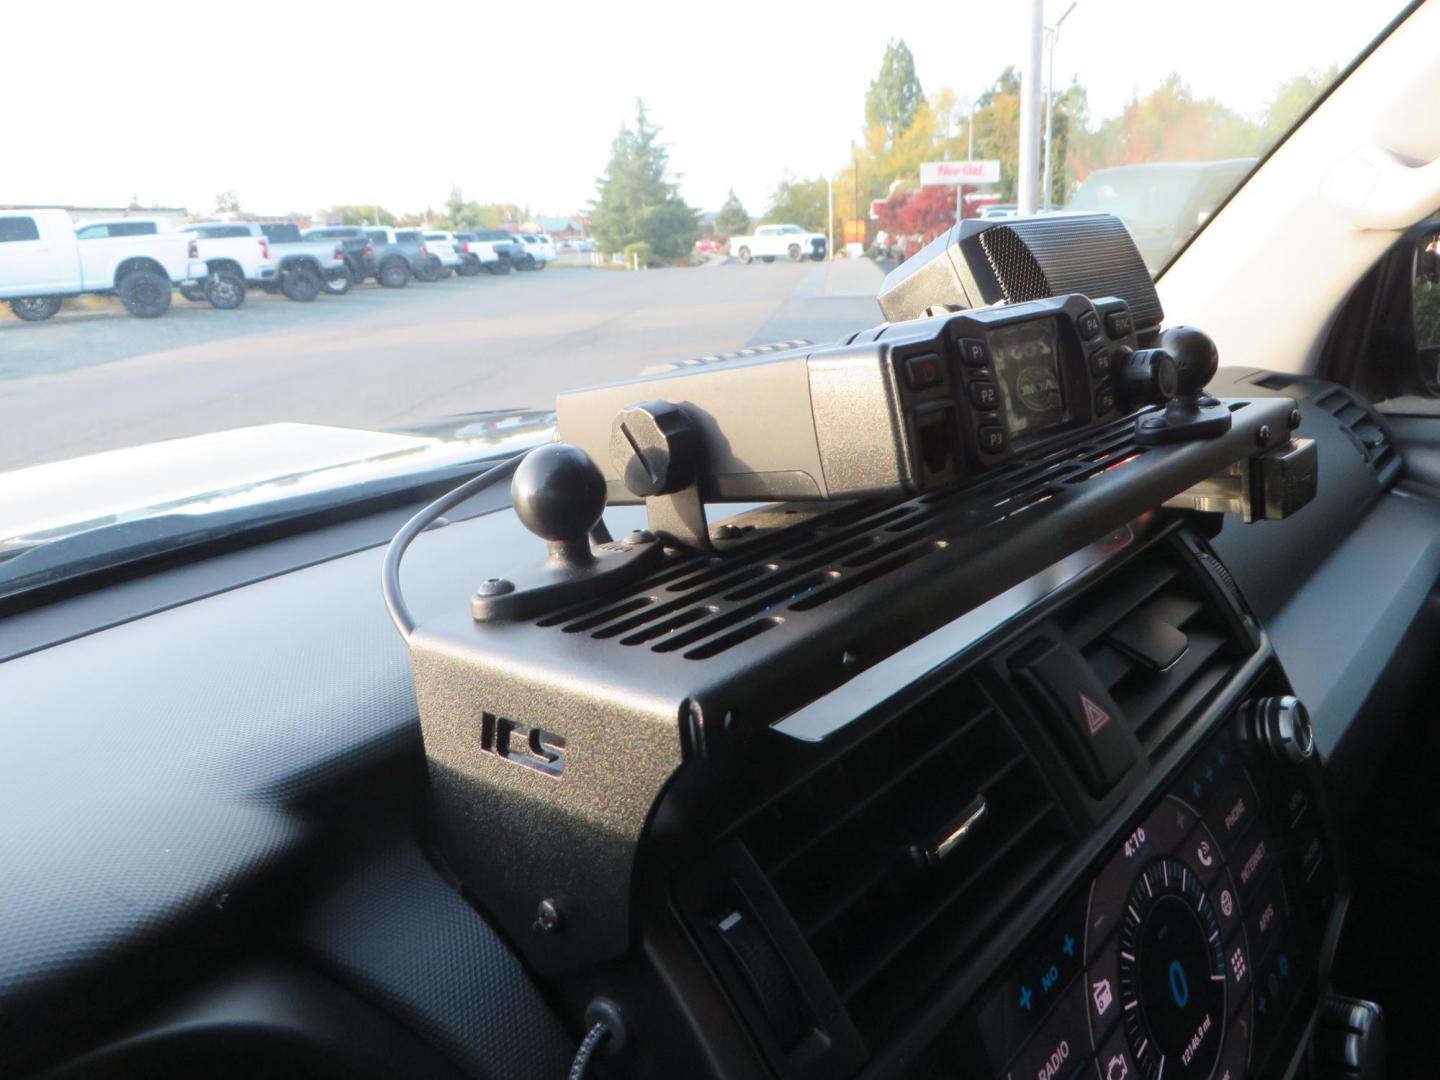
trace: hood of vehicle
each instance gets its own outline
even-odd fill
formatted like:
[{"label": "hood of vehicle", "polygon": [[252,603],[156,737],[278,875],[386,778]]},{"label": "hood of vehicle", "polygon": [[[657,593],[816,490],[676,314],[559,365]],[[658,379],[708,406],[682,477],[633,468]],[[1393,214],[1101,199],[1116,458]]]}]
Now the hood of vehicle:
[{"label": "hood of vehicle", "polygon": [[108,525],[164,514],[203,514],[438,469],[516,452],[549,439],[553,434],[553,412],[522,411],[469,414],[440,421],[419,432],[382,432],[296,423],[279,423],[234,429],[104,452],[0,474],[0,552],[52,541]]}]

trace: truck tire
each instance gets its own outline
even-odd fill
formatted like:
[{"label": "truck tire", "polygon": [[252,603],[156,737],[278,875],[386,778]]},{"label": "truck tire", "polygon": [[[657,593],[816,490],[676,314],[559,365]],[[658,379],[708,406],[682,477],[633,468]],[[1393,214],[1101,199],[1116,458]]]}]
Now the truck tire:
[{"label": "truck tire", "polygon": [[212,307],[221,310],[233,310],[241,306],[246,298],[246,284],[243,278],[232,271],[221,270],[212,273],[208,276],[202,294]]},{"label": "truck tire", "polygon": [[343,272],[337,276],[325,280],[323,284],[324,292],[328,295],[338,296],[346,294],[354,283],[353,273],[347,265]]},{"label": "truck tire", "polygon": [[180,294],[188,301],[197,303],[207,301],[206,292],[204,287],[197,285],[186,285],[180,287]]},{"label": "truck tire", "polygon": [[792,261],[799,262],[802,258],[802,252],[799,244],[790,244],[787,249],[788,258]]},{"label": "truck tire", "polygon": [[512,267],[510,260],[507,258],[501,258],[496,261],[486,265],[486,270],[493,275],[503,275],[511,273]]},{"label": "truck tire", "polygon": [[480,273],[481,267],[477,256],[471,255],[464,258],[457,269],[457,273],[466,277],[473,277]]},{"label": "truck tire", "polygon": [[290,300],[305,303],[312,302],[319,294],[323,286],[323,282],[318,273],[310,266],[303,265],[281,270],[280,285],[282,293]]},{"label": "truck tire", "polygon": [[33,322],[44,321],[54,316],[61,308],[61,296],[39,296],[10,299],[10,306],[13,313],[21,320]]},{"label": "truck tire", "polygon": [[388,288],[403,288],[410,282],[412,275],[407,263],[399,257],[385,260],[381,266],[377,275],[377,279],[382,286]]},{"label": "truck tire", "polygon": [[752,260],[752,256],[749,247],[742,246],[737,253],[738,257],[742,264],[750,264]]},{"label": "truck tire", "polygon": [[155,318],[164,315],[172,304],[172,290],[170,281],[160,273],[147,269],[137,269],[125,274],[118,283],[118,292],[122,303],[130,314],[138,318]]},{"label": "truck tire", "polygon": [[768,264],[774,263],[776,256],[762,256],[762,261]]},{"label": "truck tire", "polygon": [[426,283],[432,283],[440,280],[442,267],[437,258],[422,263],[414,272],[415,279]]}]

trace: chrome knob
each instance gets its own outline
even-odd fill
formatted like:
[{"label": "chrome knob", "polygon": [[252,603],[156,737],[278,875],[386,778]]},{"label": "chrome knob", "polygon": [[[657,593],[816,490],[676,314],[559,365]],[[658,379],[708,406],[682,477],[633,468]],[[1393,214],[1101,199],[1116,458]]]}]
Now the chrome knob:
[{"label": "chrome knob", "polygon": [[1285,695],[1261,698],[1251,702],[1246,706],[1249,734],[1279,760],[1292,763],[1303,763],[1314,754],[1314,735],[1308,711],[1302,702],[1294,696]]}]

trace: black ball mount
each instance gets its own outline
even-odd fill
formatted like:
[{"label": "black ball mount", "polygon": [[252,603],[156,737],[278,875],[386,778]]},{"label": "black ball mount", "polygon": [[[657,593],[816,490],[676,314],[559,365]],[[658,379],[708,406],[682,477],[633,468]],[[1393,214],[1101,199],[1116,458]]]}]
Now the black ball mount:
[{"label": "black ball mount", "polygon": [[1159,348],[1132,353],[1122,364],[1121,383],[1127,399],[1133,405],[1165,402],[1164,412],[1145,415],[1136,422],[1136,442],[1142,445],[1161,445],[1215,437],[1231,429],[1232,421],[1229,407],[1204,391],[1218,369],[1218,351],[1212,339],[1200,330],[1185,325],[1166,329],[1161,336]]},{"label": "black ball mount", "polygon": [[532,450],[516,469],[510,488],[515,511],[526,528],[546,542],[549,557],[501,578],[490,578],[480,584],[471,600],[472,616],[478,621],[497,621],[527,618],[598,595],[600,584],[621,584],[652,570],[663,557],[663,547],[652,532],[640,530],[615,543],[604,529],[601,517],[606,506],[605,480],[599,469],[582,450],[565,444],[551,443]]}]

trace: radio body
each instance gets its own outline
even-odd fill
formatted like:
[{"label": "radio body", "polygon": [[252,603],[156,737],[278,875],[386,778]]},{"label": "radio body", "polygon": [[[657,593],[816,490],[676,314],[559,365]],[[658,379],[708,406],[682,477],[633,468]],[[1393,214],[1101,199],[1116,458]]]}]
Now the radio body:
[{"label": "radio body", "polygon": [[868,329],[837,345],[798,349],[561,394],[557,401],[558,438],[585,451],[604,473],[610,504],[642,501],[625,483],[614,447],[617,414],[641,401],[658,400],[681,406],[699,432],[703,459],[695,482],[706,501],[820,500],[924,493],[995,467],[1061,433],[1114,419],[1121,411],[1116,379],[1123,358],[1138,347],[1132,318],[1124,300],[1071,295],[977,310],[956,312]]}]

